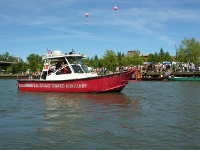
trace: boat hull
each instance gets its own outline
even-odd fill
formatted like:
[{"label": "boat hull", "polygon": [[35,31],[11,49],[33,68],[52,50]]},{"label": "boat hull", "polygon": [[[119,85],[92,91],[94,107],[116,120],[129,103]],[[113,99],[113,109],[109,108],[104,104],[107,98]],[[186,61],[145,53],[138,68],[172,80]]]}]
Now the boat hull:
[{"label": "boat hull", "polygon": [[128,81],[131,77],[134,72],[135,71],[129,71],[125,72],[114,74],[104,76],[100,76],[87,78],[80,79],[66,80],[50,80],[52,81],[46,80],[26,79],[21,79],[17,80],[18,82],[17,86],[20,91],[39,92],[65,92],[76,93],[103,92],[118,92],[122,90],[128,83]]}]

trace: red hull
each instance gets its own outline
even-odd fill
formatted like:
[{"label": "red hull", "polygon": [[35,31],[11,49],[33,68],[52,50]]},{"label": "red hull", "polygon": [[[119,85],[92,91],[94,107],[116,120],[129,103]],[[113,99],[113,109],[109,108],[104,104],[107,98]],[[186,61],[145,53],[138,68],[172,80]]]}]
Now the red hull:
[{"label": "red hull", "polygon": [[80,79],[68,80],[54,81],[56,80],[51,81],[47,80],[37,80],[23,79],[19,79],[17,84],[20,91],[40,92],[62,92],[79,93],[100,92],[104,92],[121,91],[128,83],[128,81],[131,77],[134,72],[135,71],[128,71],[126,72],[120,73],[103,76],[101,76],[89,78]]}]

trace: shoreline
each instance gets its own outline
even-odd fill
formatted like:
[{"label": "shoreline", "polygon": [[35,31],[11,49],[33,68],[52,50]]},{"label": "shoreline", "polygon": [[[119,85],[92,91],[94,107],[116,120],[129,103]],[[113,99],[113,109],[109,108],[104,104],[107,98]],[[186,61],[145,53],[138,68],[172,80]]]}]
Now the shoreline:
[{"label": "shoreline", "polygon": [[[29,79],[30,77],[31,76],[27,76],[13,75],[0,75],[0,79]],[[35,77],[37,76],[32,76],[32,79],[39,79],[40,77],[39,76]]]},{"label": "shoreline", "polygon": [[[171,72],[170,76],[171,75],[172,75],[176,77],[200,77],[200,72]],[[31,77],[29,76],[13,75],[6,75],[2,74],[4,75],[0,75],[0,79],[28,79]],[[160,75],[162,74],[158,73],[142,73],[141,75],[143,79],[148,78],[156,79],[161,78]],[[41,77],[39,76],[32,76],[32,79],[38,79]]]}]

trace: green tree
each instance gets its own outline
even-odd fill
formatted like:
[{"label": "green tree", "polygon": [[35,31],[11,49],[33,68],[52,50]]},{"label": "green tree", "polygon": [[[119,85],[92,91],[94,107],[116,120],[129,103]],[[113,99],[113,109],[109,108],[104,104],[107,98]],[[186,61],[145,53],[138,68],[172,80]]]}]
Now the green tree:
[{"label": "green tree", "polygon": [[172,62],[172,58],[170,54],[168,53],[170,52],[165,52],[164,57],[164,61]]},{"label": "green tree", "polygon": [[29,62],[30,63],[32,61],[37,61],[39,63],[41,60],[41,56],[40,56],[37,54],[31,54],[26,58]]},{"label": "green tree", "polygon": [[99,66],[97,67],[102,68],[103,66],[104,59],[100,58],[99,61]]},{"label": "green tree", "polygon": [[90,67],[94,67],[95,64],[94,59],[93,57],[92,57],[89,62],[90,66],[89,64]]},{"label": "green tree", "polygon": [[83,61],[85,65],[90,66],[90,58],[88,57],[84,59],[83,60]]},{"label": "green tree", "polygon": [[13,70],[11,66],[8,66],[6,69],[6,73],[8,74],[13,73]]},{"label": "green tree", "polygon": [[94,60],[94,66],[92,67],[96,68],[99,67],[99,59],[97,55],[95,55]]},{"label": "green tree", "polygon": [[156,51],[154,55],[155,55],[155,62],[153,63],[157,63],[160,62],[160,57],[158,53]]},{"label": "green tree", "polygon": [[119,66],[119,64],[118,59],[114,51],[112,50],[106,50],[106,51],[103,57],[103,62],[102,62],[104,67],[105,67],[109,70],[113,72],[117,69],[115,68]]},{"label": "green tree", "polygon": [[119,52],[117,52],[117,56],[120,68],[122,65],[122,57],[125,55],[123,53]]},{"label": "green tree", "polygon": [[149,54],[148,57],[148,62],[151,62],[156,63],[156,58],[154,57],[157,57],[153,54]]},{"label": "green tree", "polygon": [[[2,70],[6,70],[6,73],[13,73],[14,74],[19,72],[20,70],[20,66],[17,66],[17,64],[13,64],[9,66],[1,66],[0,68],[1,72]],[[18,58],[10,55],[7,51],[5,54],[0,54],[0,61],[15,62],[19,61],[18,60]],[[19,62],[24,62],[20,59],[21,61]]]},{"label": "green tree", "polygon": [[138,51],[139,52],[135,52],[131,54],[131,55],[127,57],[128,59],[129,64],[130,66],[134,66],[135,64],[135,66],[142,65],[144,61],[144,59],[140,56],[140,52]]},{"label": "green tree", "polygon": [[10,55],[9,52],[4,53],[6,54],[0,54],[0,61],[6,61],[13,62],[17,62],[18,58]]},{"label": "green tree", "polygon": [[148,59],[149,62],[157,63],[159,62],[163,63],[161,62],[165,61],[171,62],[172,61],[172,57],[170,56],[169,52],[163,52],[165,51],[161,48],[159,53],[155,52],[154,54],[149,54]]},{"label": "green tree", "polygon": [[35,72],[39,70],[39,66],[37,60],[32,60],[29,65],[30,68],[28,68],[32,71],[30,72]]},{"label": "green tree", "polygon": [[[17,65],[18,64],[12,64],[9,66],[13,69],[11,69],[13,74],[17,74],[18,73],[20,69],[19,68]],[[7,71],[7,73],[8,73],[8,72]]]},{"label": "green tree", "polygon": [[180,62],[192,62],[196,64],[198,64],[200,61],[200,42],[198,42],[194,37],[190,39],[184,38],[184,40],[182,40],[180,45],[177,51],[177,60]]},{"label": "green tree", "polygon": [[[40,61],[42,62],[39,62],[38,66],[40,73],[42,70],[44,65],[44,61]],[[28,68],[27,67],[27,69],[28,69]]]},{"label": "green tree", "polygon": [[40,65],[41,57],[37,54],[30,54],[26,59],[28,60],[29,64],[29,69],[32,71],[30,72],[35,72],[39,70],[40,70]]},{"label": "green tree", "polygon": [[23,62],[20,62],[16,65],[19,65],[19,69],[20,68],[18,72],[21,73],[25,73],[29,67],[29,65]]},{"label": "green tree", "polygon": [[164,56],[165,54],[163,48],[162,50],[162,46],[159,53],[159,62],[161,62],[165,61],[164,58],[165,60]]},{"label": "green tree", "polygon": [[126,56],[122,56],[121,60],[121,64],[122,66],[126,66],[130,65],[129,60],[128,62],[128,57]]}]

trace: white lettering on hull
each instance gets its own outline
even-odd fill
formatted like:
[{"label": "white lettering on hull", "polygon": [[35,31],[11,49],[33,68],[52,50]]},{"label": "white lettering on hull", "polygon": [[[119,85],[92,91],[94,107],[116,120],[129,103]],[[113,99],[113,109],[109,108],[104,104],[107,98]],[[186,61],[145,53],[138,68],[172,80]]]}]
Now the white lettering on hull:
[{"label": "white lettering on hull", "polygon": [[20,88],[21,87],[29,87],[32,88],[30,87],[37,88],[86,88],[87,86],[87,84],[18,84]]},{"label": "white lettering on hull", "polygon": [[66,88],[86,88],[87,84],[66,84]]},{"label": "white lettering on hull", "polygon": [[64,88],[65,87],[64,84],[52,84],[52,88]]}]

